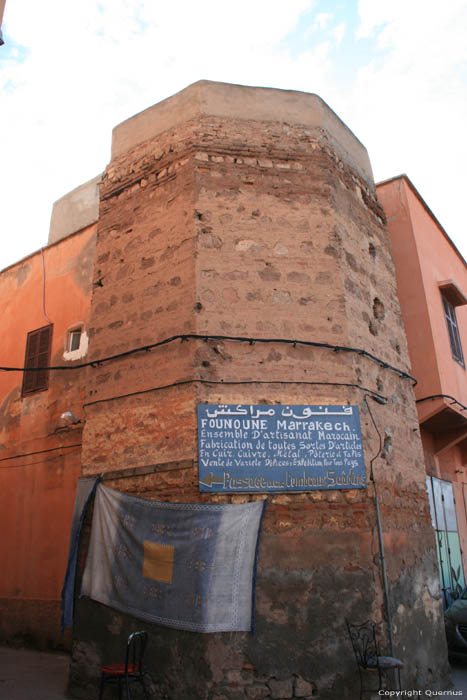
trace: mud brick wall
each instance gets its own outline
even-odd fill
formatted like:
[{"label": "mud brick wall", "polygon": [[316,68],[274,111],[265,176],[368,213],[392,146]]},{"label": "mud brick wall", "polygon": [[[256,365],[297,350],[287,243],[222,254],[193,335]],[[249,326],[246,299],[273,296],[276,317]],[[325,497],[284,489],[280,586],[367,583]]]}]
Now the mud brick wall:
[{"label": "mud brick wall", "polygon": [[[383,212],[377,202],[366,150],[317,96],[200,82],[114,130],[114,156],[103,177],[92,308],[91,356],[94,360],[184,333],[304,340],[361,348],[408,373],[410,369]],[[120,358],[89,369],[83,442],[83,471],[87,474],[151,466],[147,474],[111,480],[111,486],[149,498],[178,501],[235,502],[265,497],[257,494],[210,495],[197,492],[196,403],[358,404],[367,468],[379,449],[379,439],[364,400],[366,389],[388,397],[386,406],[370,403],[382,440],[382,452],[375,464],[385,542],[396,653],[407,660],[406,687],[445,687],[447,662],[432,530],[424,487],[424,465],[411,382],[359,353],[290,345],[190,339]],[[149,668],[155,697],[242,700],[246,698],[355,698],[358,678],[343,619],[377,619],[387,642],[373,487],[367,489],[269,495],[259,554],[255,633],[201,635],[156,627],[150,627]],[[77,603],[71,685],[78,694],[96,683],[96,677],[84,671],[121,645],[123,635],[142,624],[84,598]]]}]

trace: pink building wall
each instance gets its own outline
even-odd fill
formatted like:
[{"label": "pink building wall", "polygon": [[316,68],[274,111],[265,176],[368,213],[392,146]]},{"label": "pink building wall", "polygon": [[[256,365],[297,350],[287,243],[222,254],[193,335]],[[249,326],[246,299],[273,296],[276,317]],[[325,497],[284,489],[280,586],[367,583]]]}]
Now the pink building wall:
[{"label": "pink building wall", "polygon": [[[465,571],[467,571],[467,526],[465,492],[467,485],[467,377],[465,366],[467,351],[467,268],[465,261],[407,176],[403,175],[381,183],[377,187],[378,197],[386,213],[396,272],[398,293],[407,336],[412,373],[418,381],[415,389],[427,474],[452,484],[456,505],[457,521]],[[442,298],[442,288],[454,302],[459,336],[464,355],[464,366],[453,357]]]}]

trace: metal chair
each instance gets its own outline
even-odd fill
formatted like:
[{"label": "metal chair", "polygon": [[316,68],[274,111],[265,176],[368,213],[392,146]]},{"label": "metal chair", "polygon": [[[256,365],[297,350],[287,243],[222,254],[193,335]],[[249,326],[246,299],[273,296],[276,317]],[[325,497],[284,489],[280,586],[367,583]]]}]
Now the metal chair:
[{"label": "metal chair", "polygon": [[106,665],[101,668],[101,678],[100,685],[99,700],[103,698],[104,687],[106,683],[118,685],[118,694],[119,700],[122,698],[122,686],[125,685],[127,700],[131,700],[130,689],[130,684],[134,682],[139,682],[142,686],[145,699],[150,700],[144,682],[142,663],[147,641],[147,632],[143,631],[139,631],[129,635],[127,642],[125,663],[118,663]]},{"label": "metal chair", "polygon": [[[402,661],[394,657],[380,655],[378,644],[376,637],[376,623],[370,620],[360,624],[352,624],[346,619],[347,628],[355,655],[360,678],[360,700],[362,700],[363,693],[373,693],[387,688],[383,687],[383,682],[386,672],[392,670],[397,673],[398,685],[398,690],[400,690],[400,670],[404,665]],[[370,671],[377,672],[379,684],[377,689],[364,688],[364,671]]]}]

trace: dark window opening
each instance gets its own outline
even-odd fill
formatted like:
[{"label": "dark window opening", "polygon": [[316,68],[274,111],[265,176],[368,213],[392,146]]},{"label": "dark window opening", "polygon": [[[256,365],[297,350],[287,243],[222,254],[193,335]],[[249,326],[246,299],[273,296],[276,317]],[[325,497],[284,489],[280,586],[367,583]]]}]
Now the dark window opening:
[{"label": "dark window opening", "polygon": [[42,368],[31,371],[24,370],[23,375],[22,396],[28,395],[36,392],[43,391],[48,389],[49,372],[47,368],[50,362],[50,357],[52,333],[53,326],[50,325],[28,333],[27,338],[24,367],[27,368]]},{"label": "dark window opening", "polygon": [[443,295],[442,297],[444,312],[448,330],[452,354],[454,359],[465,368],[464,358],[461,343],[455,310],[455,308],[447,298]]}]

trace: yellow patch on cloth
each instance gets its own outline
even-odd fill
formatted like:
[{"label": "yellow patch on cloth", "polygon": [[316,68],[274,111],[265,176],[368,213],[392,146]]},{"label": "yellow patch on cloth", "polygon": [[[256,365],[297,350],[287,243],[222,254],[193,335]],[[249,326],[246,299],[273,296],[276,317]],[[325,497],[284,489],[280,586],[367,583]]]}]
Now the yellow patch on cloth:
[{"label": "yellow patch on cloth", "polygon": [[171,584],[173,575],[174,547],[172,546],[145,540],[144,545],[143,576],[161,582]]}]

